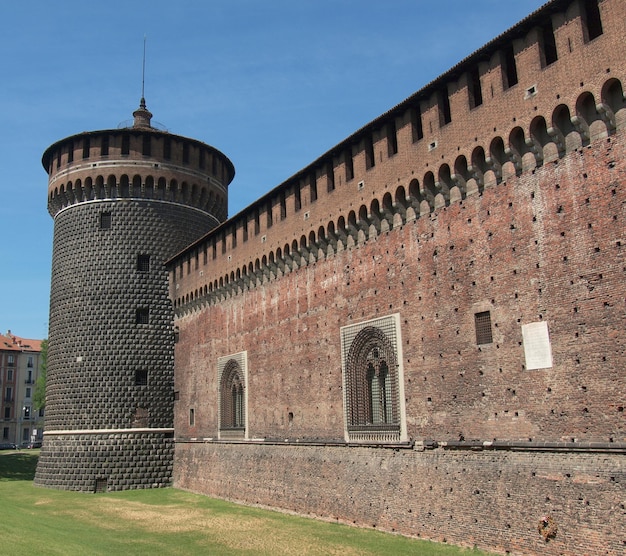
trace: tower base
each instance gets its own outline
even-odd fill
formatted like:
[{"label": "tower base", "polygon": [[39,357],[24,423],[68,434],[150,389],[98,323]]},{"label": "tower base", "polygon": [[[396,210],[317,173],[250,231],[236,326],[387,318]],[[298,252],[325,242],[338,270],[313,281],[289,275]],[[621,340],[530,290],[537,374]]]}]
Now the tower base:
[{"label": "tower base", "polygon": [[37,485],[57,489],[90,492],[119,491],[131,489],[171,487],[174,451],[173,429],[119,429],[115,430],[81,431],[52,431],[44,433],[44,440],[34,480]]}]

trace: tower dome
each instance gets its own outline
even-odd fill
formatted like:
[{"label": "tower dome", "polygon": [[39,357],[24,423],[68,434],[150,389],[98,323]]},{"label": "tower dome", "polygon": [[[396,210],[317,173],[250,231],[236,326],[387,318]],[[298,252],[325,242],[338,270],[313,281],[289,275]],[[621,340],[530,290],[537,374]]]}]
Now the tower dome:
[{"label": "tower dome", "polygon": [[168,294],[168,275],[163,262],[226,219],[228,186],[234,176],[234,166],[223,153],[204,143],[154,128],[143,97],[130,127],[76,134],[54,143],[43,154],[42,163],[48,174],[48,210],[54,220],[54,231],[44,440],[35,478],[36,484],[63,489],[90,491],[101,489],[145,488],[170,485],[173,457],[174,344],[173,313]]}]

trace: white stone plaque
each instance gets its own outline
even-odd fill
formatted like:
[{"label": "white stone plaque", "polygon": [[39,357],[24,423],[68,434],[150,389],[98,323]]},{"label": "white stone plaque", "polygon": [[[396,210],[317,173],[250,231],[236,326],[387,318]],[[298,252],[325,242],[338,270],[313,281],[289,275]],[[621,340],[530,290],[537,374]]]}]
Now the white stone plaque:
[{"label": "white stone plaque", "polygon": [[522,329],[523,343],[527,370],[531,370],[549,368],[553,367],[552,358],[551,346],[548,329],[548,323],[545,321],[538,322],[522,325]]}]

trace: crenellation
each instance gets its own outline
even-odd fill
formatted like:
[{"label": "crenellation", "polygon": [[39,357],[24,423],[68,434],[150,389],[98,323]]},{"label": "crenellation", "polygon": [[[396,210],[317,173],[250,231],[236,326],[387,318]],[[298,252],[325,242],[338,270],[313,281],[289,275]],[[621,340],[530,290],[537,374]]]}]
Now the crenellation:
[{"label": "crenellation", "polygon": [[[458,140],[450,141],[465,125],[490,129],[490,120],[501,124],[502,112],[492,105],[497,102],[511,112],[511,90],[516,89],[518,106],[520,102],[520,90],[515,85],[502,92],[501,100],[486,98],[478,108],[468,109],[467,71],[459,79],[451,97],[450,123],[441,128],[434,125],[431,142],[419,140],[411,149],[414,132],[409,143],[406,135],[398,133],[398,154],[407,149],[421,161],[424,168],[436,168],[436,174],[430,169],[424,172],[421,195],[430,200],[431,207],[439,208],[462,199],[469,181],[469,193],[496,184],[522,172],[555,160],[564,154],[588,143],[589,125],[578,113],[577,104],[591,117],[591,101],[581,102],[581,98],[602,97],[602,92],[576,91],[566,101],[559,92],[553,101],[546,99],[540,82],[526,88],[521,108],[526,113],[530,107],[533,120],[516,115],[504,130],[494,124],[492,134],[487,134],[486,148],[471,147],[472,153],[460,144],[454,147]],[[272,197],[261,206],[252,207],[255,225],[255,236],[260,235],[272,252],[290,239],[283,234],[277,235],[276,216],[268,217],[268,206],[280,205],[290,223],[281,230],[294,226],[292,214],[304,212],[296,235],[309,236],[323,221],[314,216],[328,207],[337,207],[335,200],[329,206],[328,187],[315,188],[316,194],[311,195],[311,176],[317,169],[313,166],[279,187],[278,199]],[[390,182],[401,178],[387,173],[397,171],[397,164],[389,162],[389,143],[383,129],[388,123],[382,123],[368,132],[367,127],[353,154],[333,166],[346,176],[339,180],[340,187],[355,179],[358,188],[372,179]],[[247,249],[240,250],[248,240],[242,235],[240,242],[226,246],[227,266],[242,268]],[[430,95],[430,108],[419,111],[427,122],[433,123],[441,120],[441,96],[436,92]],[[525,35],[529,47],[515,54],[539,58],[540,38],[536,28]],[[609,128],[603,128],[597,120],[591,120],[594,136],[610,133],[612,125],[608,115]],[[575,13],[567,22],[582,37],[581,20]],[[528,102],[537,103],[541,97],[548,110],[541,116],[536,116],[536,106],[529,107]],[[564,71],[562,57],[538,73],[559,68]],[[557,20],[559,30],[564,28],[567,20],[553,15],[549,21]],[[402,121],[408,123],[416,112],[406,111]],[[503,60],[498,49],[491,57],[491,61]],[[525,80],[525,74],[517,70],[518,79]],[[528,61],[522,61],[519,68],[528,68]],[[535,79],[538,70],[530,64]],[[577,64],[590,57],[583,56]],[[610,109],[604,112],[609,115],[614,111]]]}]

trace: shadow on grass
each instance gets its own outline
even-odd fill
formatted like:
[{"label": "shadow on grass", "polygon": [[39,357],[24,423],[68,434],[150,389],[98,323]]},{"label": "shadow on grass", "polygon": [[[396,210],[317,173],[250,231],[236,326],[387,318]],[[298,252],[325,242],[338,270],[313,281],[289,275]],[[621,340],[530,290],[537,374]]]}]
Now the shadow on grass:
[{"label": "shadow on grass", "polygon": [[4,453],[0,454],[0,480],[31,481],[34,479],[36,467],[38,459],[38,449],[37,453],[29,452],[19,452]]}]

